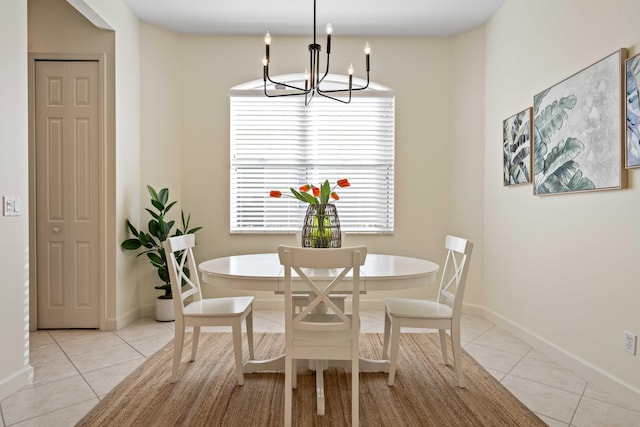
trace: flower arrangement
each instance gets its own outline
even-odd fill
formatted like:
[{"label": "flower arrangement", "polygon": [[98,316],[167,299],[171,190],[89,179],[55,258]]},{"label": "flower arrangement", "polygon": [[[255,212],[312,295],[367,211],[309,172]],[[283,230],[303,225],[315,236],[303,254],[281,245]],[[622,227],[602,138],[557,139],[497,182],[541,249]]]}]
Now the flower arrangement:
[{"label": "flower arrangement", "polygon": [[[298,190],[290,188],[292,195],[287,196],[309,204],[306,213],[302,231],[302,246],[314,248],[328,248],[341,246],[341,234],[339,221],[335,205],[330,202],[340,200],[338,194],[334,191],[337,187],[344,188],[351,186],[348,179],[341,179],[336,182],[333,188],[327,179],[318,187],[308,184],[301,186]],[[270,197],[280,198],[284,195],[281,192],[273,189],[270,193]]]},{"label": "flower arrangement", "polygon": [[[330,202],[330,199],[339,200],[339,195],[334,191],[337,187],[344,188],[351,186],[348,179],[339,179],[332,188],[328,180],[326,180],[318,187],[308,184],[299,187],[299,191],[293,188],[289,188],[293,196],[289,195],[289,197],[295,198],[303,202],[314,204],[325,204]],[[277,190],[272,190],[270,193],[270,197],[279,198],[283,196],[282,192]]]}]

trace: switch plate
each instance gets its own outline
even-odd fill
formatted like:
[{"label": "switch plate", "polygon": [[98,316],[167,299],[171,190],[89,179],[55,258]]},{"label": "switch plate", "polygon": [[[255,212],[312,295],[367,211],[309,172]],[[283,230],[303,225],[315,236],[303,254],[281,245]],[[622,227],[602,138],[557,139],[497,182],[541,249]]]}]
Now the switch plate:
[{"label": "switch plate", "polygon": [[3,208],[2,208],[4,216],[21,216],[21,198],[16,196],[3,196]]}]

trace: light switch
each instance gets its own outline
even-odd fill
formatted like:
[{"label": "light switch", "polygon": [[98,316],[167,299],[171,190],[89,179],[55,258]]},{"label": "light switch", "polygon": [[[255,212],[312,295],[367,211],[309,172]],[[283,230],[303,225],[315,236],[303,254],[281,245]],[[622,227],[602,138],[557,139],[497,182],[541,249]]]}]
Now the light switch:
[{"label": "light switch", "polygon": [[21,198],[14,196],[3,196],[3,216],[21,216]]}]

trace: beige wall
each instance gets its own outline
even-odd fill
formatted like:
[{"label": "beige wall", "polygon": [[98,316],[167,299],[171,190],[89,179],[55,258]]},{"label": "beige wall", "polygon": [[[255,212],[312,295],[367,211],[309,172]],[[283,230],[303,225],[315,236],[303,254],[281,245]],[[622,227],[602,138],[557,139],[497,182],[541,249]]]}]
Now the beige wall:
[{"label": "beige wall", "polygon": [[640,335],[640,284],[636,269],[640,248],[638,169],[629,171],[629,189],[623,190],[539,197],[533,196],[531,185],[503,188],[501,178],[501,124],[504,119],[533,104],[534,95],[622,47],[628,48],[631,56],[640,52],[640,35],[637,30],[637,18],[640,14],[640,3],[633,0],[600,1],[596,0],[541,0],[534,2],[523,0],[508,0],[486,26],[486,52],[484,228],[485,246],[484,302],[488,314],[573,366],[576,371],[601,384],[606,384],[640,402],[640,358],[623,352],[622,345],[625,329]]},{"label": "beige wall", "polygon": [[[157,190],[168,187],[170,199],[180,202],[171,210],[171,218],[176,220],[176,227],[180,226],[181,195],[183,170],[189,168],[182,165],[183,139],[182,131],[184,127],[181,119],[183,102],[182,89],[185,82],[182,75],[183,63],[179,60],[180,44],[180,37],[171,32],[142,23],[140,34],[140,65],[141,73],[140,90],[141,94],[140,177],[141,209],[150,207],[150,196],[145,186],[150,185]],[[154,316],[155,300],[162,292],[154,289],[155,285],[163,284],[158,277],[156,269],[152,267],[146,257],[137,258],[140,276],[138,289],[141,299],[140,308],[143,315]],[[151,216],[144,210],[140,215],[140,221],[135,225],[146,225]],[[132,258],[134,253],[127,253]]]},{"label": "beige wall", "polygon": [[[451,229],[452,157],[450,125],[452,110],[451,41],[447,39],[401,38],[357,38],[335,37],[332,48],[332,71],[344,72],[352,60],[358,76],[364,69],[363,47],[367,39],[372,47],[372,79],[396,90],[396,201],[395,234],[391,236],[348,235],[348,242],[356,244],[365,243],[372,252],[403,254],[439,260],[443,255],[444,235]],[[202,259],[232,254],[274,251],[279,243],[294,243],[294,235],[229,235],[229,89],[238,84],[261,78],[261,59],[264,54],[264,45],[261,37],[195,37],[181,36],[178,60],[181,64],[182,98],[182,124],[181,143],[183,164],[182,183],[182,206],[192,213],[194,223],[205,226],[199,234],[198,257]],[[271,55],[273,75],[302,71],[306,62],[308,38],[273,36]],[[482,178],[480,174],[469,178],[480,191]],[[154,100],[143,97],[142,111],[150,107]],[[273,294],[259,295],[260,299],[277,299]],[[419,295],[433,294],[433,288],[419,291]],[[383,294],[371,294],[366,298],[380,300]],[[348,192],[359,191],[353,185]],[[217,294],[214,289],[208,289],[209,294]]]},{"label": "beige wall", "polygon": [[2,347],[0,354],[0,401],[19,389],[30,381],[33,371],[29,365],[28,350],[28,301],[26,297],[28,290],[28,257],[29,253],[28,232],[28,180],[27,85],[27,4],[21,0],[4,0],[0,5],[0,55],[2,59],[0,70],[0,91],[5,101],[0,104],[0,184],[0,196],[18,196],[22,199],[23,214],[18,217],[5,217],[0,215],[0,233],[4,245],[0,251],[0,286],[2,293],[0,300],[0,340]]},{"label": "beige wall", "polygon": [[141,215],[140,201],[141,199],[140,170],[147,166],[142,163],[140,152],[140,58],[139,21],[131,11],[119,0],[74,0],[84,2],[83,8],[88,10],[115,31],[115,73],[116,77],[114,86],[115,106],[115,144],[108,152],[107,170],[111,173],[108,181],[107,196],[108,211],[107,234],[109,238],[107,250],[110,266],[108,270],[107,303],[112,307],[109,327],[118,327],[131,321],[140,315],[139,289],[138,284],[137,259],[121,250],[119,244],[127,237],[128,231],[124,223],[129,217],[135,224]]}]

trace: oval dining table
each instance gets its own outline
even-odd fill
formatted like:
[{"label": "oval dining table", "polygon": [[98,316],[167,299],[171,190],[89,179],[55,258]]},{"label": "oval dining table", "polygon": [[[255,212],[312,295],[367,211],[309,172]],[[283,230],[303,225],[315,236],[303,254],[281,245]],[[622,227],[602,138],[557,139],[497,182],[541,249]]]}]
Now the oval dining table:
[{"label": "oval dining table", "polygon": [[[235,255],[207,260],[198,265],[203,283],[222,288],[255,291],[271,291],[278,294],[284,293],[284,270],[276,253],[262,253],[258,254]],[[396,255],[380,254],[368,254],[360,273],[361,293],[365,294],[371,291],[389,291],[426,286],[433,283],[439,268],[438,264],[424,259]],[[284,355],[264,360],[249,360],[243,364],[243,371],[247,373],[284,370]],[[360,370],[389,372],[390,361],[369,359],[360,357]],[[322,370],[316,369],[317,406],[319,415],[324,414],[324,391]],[[321,269],[305,271],[315,279],[321,280],[325,277],[332,277],[329,271]],[[336,293],[351,293],[350,286],[347,281],[343,288],[336,287]],[[350,367],[350,361],[333,361],[330,366]]]}]

